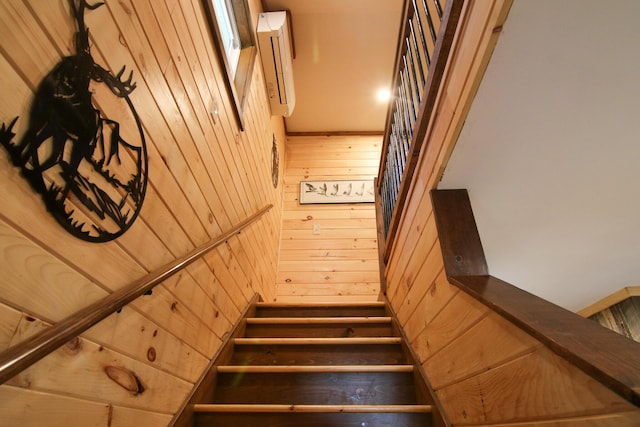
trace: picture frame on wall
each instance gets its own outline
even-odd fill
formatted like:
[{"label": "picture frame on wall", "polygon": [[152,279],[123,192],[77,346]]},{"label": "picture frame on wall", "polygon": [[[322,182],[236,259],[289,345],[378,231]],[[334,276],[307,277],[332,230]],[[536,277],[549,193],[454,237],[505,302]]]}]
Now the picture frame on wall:
[{"label": "picture frame on wall", "polygon": [[299,204],[320,204],[343,203],[372,203],[375,201],[374,190],[374,183],[372,179],[370,180],[334,180],[300,181],[300,189]]}]

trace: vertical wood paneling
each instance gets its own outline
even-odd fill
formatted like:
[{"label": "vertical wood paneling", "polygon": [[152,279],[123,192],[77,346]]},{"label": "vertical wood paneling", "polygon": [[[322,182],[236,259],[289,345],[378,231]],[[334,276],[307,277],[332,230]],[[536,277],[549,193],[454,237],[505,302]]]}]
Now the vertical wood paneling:
[{"label": "vertical wood paneling", "polygon": [[492,425],[563,426],[582,425],[631,426],[637,424],[640,414],[637,408],[566,361],[482,304],[447,282],[428,191],[436,186],[463,122],[467,110],[498,34],[494,29],[502,26],[510,2],[496,1],[468,2],[463,16],[461,33],[453,50],[449,66],[450,75],[445,76],[445,89],[436,106],[437,119],[427,133],[426,149],[421,155],[411,191],[386,269],[388,297],[452,425],[478,426]]},{"label": "vertical wood paneling", "polygon": [[[0,419],[14,425],[97,425],[166,425],[219,348],[223,338],[256,291],[268,300],[274,299],[283,201],[283,178],[275,189],[271,181],[271,147],[274,134],[280,147],[282,178],[285,136],[282,119],[269,116],[260,61],[256,61],[245,116],[246,131],[239,131],[200,0],[107,0],[105,5],[84,15],[90,31],[92,55],[98,64],[117,73],[124,64],[138,86],[130,96],[144,129],[149,159],[149,181],[146,199],[138,219],[128,232],[114,241],[102,245],[83,242],[66,233],[46,211],[43,204],[9,160],[4,148],[0,149],[0,195],[5,201],[0,208],[0,350],[20,340],[205,242],[270,203],[275,206],[267,215],[237,236],[141,298],[87,331],[80,339],[60,349],[0,387]],[[27,127],[27,114],[35,88],[63,55],[73,55],[75,26],[68,1],[9,0],[0,3],[0,22],[6,30],[0,34],[0,123],[21,116],[14,129],[20,136]],[[107,115],[120,114],[123,105],[101,99],[97,107]],[[259,0],[250,0],[251,13],[256,19],[261,7]],[[125,390],[131,383],[134,374],[142,389],[135,392]],[[121,132],[130,132],[134,122],[122,120]],[[217,102],[219,115],[214,118],[210,113],[213,100]],[[116,367],[109,376],[106,366]]]},{"label": "vertical wood paneling", "polygon": [[[349,301],[376,300],[379,292],[379,276],[375,208],[373,204],[333,204],[299,205],[299,186],[301,180],[324,180],[373,179],[377,171],[380,153],[381,136],[307,136],[288,138],[286,148],[285,195],[280,253],[277,280],[277,301]],[[320,227],[319,235],[312,234],[314,224]]]}]

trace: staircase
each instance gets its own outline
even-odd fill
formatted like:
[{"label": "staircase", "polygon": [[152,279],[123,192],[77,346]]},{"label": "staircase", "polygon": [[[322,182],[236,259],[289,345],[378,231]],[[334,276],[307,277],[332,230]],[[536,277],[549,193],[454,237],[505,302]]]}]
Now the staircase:
[{"label": "staircase", "polygon": [[193,425],[197,427],[232,426],[236,427],[289,426],[352,426],[362,427],[385,426],[432,426],[432,418],[429,394],[414,366],[389,316],[384,303],[334,304],[314,305],[258,303],[249,311],[229,345],[218,359],[211,387],[202,394],[201,403],[193,405]]}]

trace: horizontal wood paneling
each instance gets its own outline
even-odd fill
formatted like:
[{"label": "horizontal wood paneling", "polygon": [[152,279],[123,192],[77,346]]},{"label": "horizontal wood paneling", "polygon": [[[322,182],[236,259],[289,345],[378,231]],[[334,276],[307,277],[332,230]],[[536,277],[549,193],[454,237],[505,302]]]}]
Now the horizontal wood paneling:
[{"label": "horizontal wood paneling", "polygon": [[[141,213],[131,229],[114,241],[102,244],[87,243],[71,236],[57,224],[11,162],[4,148],[0,148],[0,196],[5,201],[0,208],[0,350],[20,340],[210,240],[268,204],[276,206],[267,215],[240,234],[141,298],[87,331],[79,340],[60,349],[0,387],[0,419],[12,425],[118,426],[133,425],[166,425],[216,353],[225,335],[256,291],[269,301],[274,298],[283,201],[285,136],[283,120],[269,115],[261,67],[255,66],[244,116],[245,131],[239,131],[200,0],[114,0],[85,14],[94,61],[115,74],[125,65],[137,86],[130,98],[142,122],[148,151],[150,181]],[[0,33],[0,90],[0,122],[5,123],[20,115],[15,127],[18,139],[27,127],[27,117],[33,94],[42,79],[64,55],[73,55],[75,26],[68,1],[7,0],[0,3],[0,24],[7,30]],[[279,187],[274,189],[271,178],[271,146],[275,134],[281,159]],[[117,114],[124,106],[101,97],[97,107],[107,115]],[[134,374],[144,391],[130,392],[116,382],[130,385]],[[121,120],[121,135],[136,129],[132,120]],[[251,12],[256,19],[261,7],[259,0],[250,0]],[[215,99],[219,114],[214,118],[210,111]],[[106,87],[96,84],[96,100]],[[353,216],[352,221],[367,221],[368,217]]]},{"label": "horizontal wood paneling", "polygon": [[509,7],[510,1],[495,0],[484,2],[467,2],[463,14],[461,34],[454,45],[443,92],[436,105],[437,119],[429,128],[412,187],[386,269],[387,295],[452,425],[479,426],[575,426],[581,425],[626,426],[637,425],[640,410],[554,353],[538,341],[450,283],[446,276],[428,192],[437,185],[448,156],[452,149],[481,76]]},{"label": "horizontal wood paneling", "polygon": [[56,394],[33,391],[11,386],[3,385],[0,389],[0,400],[9,404],[3,405],[2,417],[2,423],[8,426],[41,427],[46,419],[46,426],[57,427],[65,427],[70,425],[87,426],[94,425],[98,426],[121,425],[167,425],[172,418],[167,415],[130,408],[124,406],[94,402]]},{"label": "horizontal wood paneling", "polygon": [[[284,205],[280,256],[277,279],[277,301],[348,301],[376,300],[379,292],[379,275],[375,210],[373,204],[337,204],[299,205],[300,180],[320,180],[373,179],[377,171],[380,152],[381,136],[299,136],[287,138]],[[315,236],[312,232],[314,224],[320,227],[320,233]]]}]

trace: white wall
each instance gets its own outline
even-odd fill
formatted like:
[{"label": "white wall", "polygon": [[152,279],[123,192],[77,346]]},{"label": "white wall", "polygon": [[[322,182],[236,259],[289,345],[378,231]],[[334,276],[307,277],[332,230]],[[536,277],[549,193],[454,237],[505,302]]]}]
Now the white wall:
[{"label": "white wall", "polygon": [[468,188],[491,274],[571,310],[578,310],[623,287],[640,284],[640,24],[640,0],[620,0],[605,2],[594,0],[515,0],[494,54],[439,188]]}]

